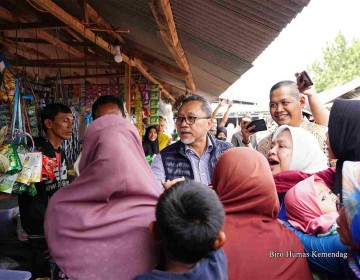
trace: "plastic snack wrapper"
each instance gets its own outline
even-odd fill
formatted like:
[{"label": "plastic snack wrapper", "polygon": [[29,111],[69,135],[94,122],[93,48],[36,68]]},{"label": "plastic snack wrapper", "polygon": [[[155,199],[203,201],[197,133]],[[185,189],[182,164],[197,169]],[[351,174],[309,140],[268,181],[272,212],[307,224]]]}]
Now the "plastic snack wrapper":
[{"label": "plastic snack wrapper", "polygon": [[12,174],[18,173],[22,170],[22,166],[18,153],[16,149],[13,145],[9,144],[7,144],[0,147],[0,153],[7,157],[9,161],[9,168],[6,173],[7,174],[14,175]]},{"label": "plastic snack wrapper", "polygon": [[23,169],[19,174],[16,181],[20,183],[27,184],[31,183],[40,182],[42,178],[41,179],[42,171],[42,153],[40,152],[32,152],[26,154],[25,159],[23,163]]},{"label": "plastic snack wrapper", "polygon": [[56,160],[53,159],[44,155],[42,155],[42,180],[52,180],[55,178],[55,174],[54,171],[57,163]]},{"label": "plastic snack wrapper", "polygon": [[[16,182],[16,180],[19,174],[14,174],[12,175],[6,174],[2,176],[0,176],[0,191],[7,193],[12,193],[15,188]],[[25,157],[25,155],[21,154],[18,155],[20,162],[24,161]]]}]

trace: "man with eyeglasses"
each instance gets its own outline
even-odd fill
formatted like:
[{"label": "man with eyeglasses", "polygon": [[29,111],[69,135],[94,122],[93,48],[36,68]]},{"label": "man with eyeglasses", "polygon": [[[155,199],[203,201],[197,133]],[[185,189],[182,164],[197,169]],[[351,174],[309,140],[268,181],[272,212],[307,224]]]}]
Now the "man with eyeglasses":
[{"label": "man with eyeglasses", "polygon": [[160,180],[165,189],[176,183],[185,179],[192,179],[207,185],[211,184],[211,179],[214,167],[217,160],[224,151],[233,147],[232,144],[215,139],[209,132],[212,122],[212,111],[210,102],[201,96],[194,95],[187,98],[183,101],[175,121],[180,140],[161,151],[154,159],[151,168],[157,180]]}]

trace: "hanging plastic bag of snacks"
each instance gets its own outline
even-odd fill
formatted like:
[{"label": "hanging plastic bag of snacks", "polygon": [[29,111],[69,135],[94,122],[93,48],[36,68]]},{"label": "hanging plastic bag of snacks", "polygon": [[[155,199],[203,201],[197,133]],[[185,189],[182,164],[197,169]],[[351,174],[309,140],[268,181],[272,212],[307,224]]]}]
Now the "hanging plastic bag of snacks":
[{"label": "hanging plastic bag of snacks", "polygon": [[22,165],[19,156],[15,147],[11,144],[5,144],[0,147],[0,153],[8,158],[9,162],[9,167],[6,173],[11,175],[17,173],[19,173],[22,169]]},{"label": "hanging plastic bag of snacks", "polygon": [[26,153],[24,162],[23,163],[23,168],[21,172],[19,174],[16,181],[20,183],[22,183],[28,185],[31,183],[39,182],[41,181],[42,167],[42,153],[40,152],[28,152],[30,153]]},{"label": "hanging plastic bag of snacks", "polygon": [[[18,176],[18,173],[12,175],[6,174],[2,176],[0,176],[0,191],[3,192],[8,193],[12,193],[16,180]],[[18,154],[18,155],[20,162],[20,163],[25,159],[25,155],[21,154]]]}]

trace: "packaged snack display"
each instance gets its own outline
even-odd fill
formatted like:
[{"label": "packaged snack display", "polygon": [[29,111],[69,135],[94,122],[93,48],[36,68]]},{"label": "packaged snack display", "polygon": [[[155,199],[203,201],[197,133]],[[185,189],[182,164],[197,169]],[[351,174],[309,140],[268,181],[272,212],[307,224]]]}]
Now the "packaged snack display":
[{"label": "packaged snack display", "polygon": [[150,88],[150,125],[158,125],[159,123],[159,103],[160,97],[159,86],[157,85],[152,85]]},{"label": "packaged snack display", "polygon": [[0,147],[0,153],[7,157],[9,161],[9,167],[6,173],[11,175],[20,172],[22,169],[22,165],[18,154],[16,149],[13,145],[9,144],[6,144]]}]

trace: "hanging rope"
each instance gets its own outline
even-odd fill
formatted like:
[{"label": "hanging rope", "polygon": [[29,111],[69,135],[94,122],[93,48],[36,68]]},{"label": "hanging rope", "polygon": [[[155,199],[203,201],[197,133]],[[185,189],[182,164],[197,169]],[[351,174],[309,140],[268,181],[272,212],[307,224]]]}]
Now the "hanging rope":
[{"label": "hanging rope", "polygon": [[[60,44],[56,44],[55,46],[55,50],[58,62],[58,66],[56,78],[57,85],[56,90],[55,100],[57,100],[57,89],[59,89],[59,96],[61,96],[61,99],[64,104],[67,104],[68,102],[67,98],[66,100],[65,98],[63,90],[63,85],[61,75],[60,61],[57,49],[59,47],[63,50],[61,45]],[[56,28],[57,39],[60,40],[59,37],[59,28]]]},{"label": "hanging rope", "polygon": [[[37,62],[39,58],[38,54],[39,56],[38,43],[38,31],[36,30],[35,32],[36,36],[36,40],[37,54]],[[38,71],[37,72],[37,77],[36,82],[38,82],[39,78],[39,71],[40,67],[37,67]]]}]

